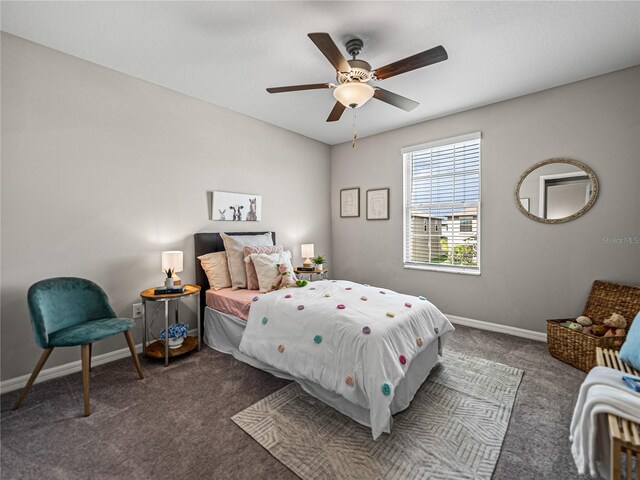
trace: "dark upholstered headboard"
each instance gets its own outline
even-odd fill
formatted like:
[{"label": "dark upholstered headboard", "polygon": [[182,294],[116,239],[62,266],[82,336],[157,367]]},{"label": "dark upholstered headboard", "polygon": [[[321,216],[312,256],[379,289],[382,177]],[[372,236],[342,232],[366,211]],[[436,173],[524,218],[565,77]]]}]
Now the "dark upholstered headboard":
[{"label": "dark upholstered headboard", "polygon": [[[194,236],[195,247],[194,254],[196,282],[201,288],[200,297],[201,295],[201,319],[204,319],[204,309],[206,305],[206,291],[210,288],[207,276],[201,266],[200,260],[196,257],[210,253],[223,251],[225,250],[223,240],[219,233],[196,233]],[[261,235],[269,232],[224,232],[230,235]],[[276,244],[276,233],[272,232],[273,243]]]}]

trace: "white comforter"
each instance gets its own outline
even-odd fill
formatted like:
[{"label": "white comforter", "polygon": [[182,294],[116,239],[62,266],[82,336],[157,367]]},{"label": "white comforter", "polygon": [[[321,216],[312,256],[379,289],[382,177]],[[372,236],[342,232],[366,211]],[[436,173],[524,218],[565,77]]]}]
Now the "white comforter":
[{"label": "white comforter", "polygon": [[250,309],[247,325],[240,344],[240,351],[291,375],[317,383],[326,389],[337,393],[353,403],[369,409],[372,432],[374,439],[390,427],[390,408],[395,388],[403,378],[413,359],[431,343],[454,328],[445,316],[432,304],[424,298],[401,294],[388,290],[345,281],[319,281],[311,283],[306,287],[281,290],[256,297]]}]

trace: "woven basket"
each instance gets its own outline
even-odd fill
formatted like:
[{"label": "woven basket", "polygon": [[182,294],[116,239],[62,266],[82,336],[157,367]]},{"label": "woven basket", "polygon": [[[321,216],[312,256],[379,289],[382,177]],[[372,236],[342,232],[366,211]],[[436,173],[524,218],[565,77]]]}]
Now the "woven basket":
[{"label": "woven basket", "polygon": [[[588,372],[596,365],[596,347],[619,350],[625,338],[615,337],[599,337],[574,331],[560,325],[566,321],[573,321],[574,319],[565,319],[547,320],[547,339],[549,352],[554,357],[583,371]],[[593,284],[587,303],[582,314],[592,319],[595,324],[601,324],[615,312],[624,316],[627,321],[627,331],[640,309],[640,287],[630,286],[596,280]]]}]

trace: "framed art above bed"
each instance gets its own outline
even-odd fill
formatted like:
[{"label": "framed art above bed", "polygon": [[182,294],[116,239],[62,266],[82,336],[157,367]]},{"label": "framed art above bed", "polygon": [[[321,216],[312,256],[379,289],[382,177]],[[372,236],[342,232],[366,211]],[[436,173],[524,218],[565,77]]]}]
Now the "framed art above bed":
[{"label": "framed art above bed", "polygon": [[260,221],[262,210],[262,196],[258,195],[214,191],[212,197],[212,204],[213,220],[220,221]]}]

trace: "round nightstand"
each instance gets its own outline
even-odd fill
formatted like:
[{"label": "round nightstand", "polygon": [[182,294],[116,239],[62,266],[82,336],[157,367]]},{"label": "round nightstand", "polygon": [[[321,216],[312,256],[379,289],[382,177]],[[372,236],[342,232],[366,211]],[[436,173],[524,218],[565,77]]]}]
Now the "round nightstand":
[{"label": "round nightstand", "polygon": [[328,269],[316,270],[309,271],[305,270],[301,270],[297,268],[294,268],[294,273],[302,279],[304,280],[304,276],[307,275],[309,281],[314,281],[314,276],[318,276],[322,280],[328,279]]},{"label": "round nightstand", "polygon": [[[200,350],[201,344],[200,292],[201,287],[197,285],[185,285],[183,293],[155,295],[155,288],[150,288],[140,292],[144,307],[143,348],[144,355],[154,358],[164,358],[166,367],[169,362],[169,358],[179,356],[195,349]],[[179,302],[194,295],[197,298],[197,337],[187,336],[180,347],[173,349],[169,348],[168,341],[157,340],[147,346],[147,313],[146,302],[164,302],[164,325],[166,334],[164,339],[167,339],[169,330],[169,304],[175,300],[175,320],[178,324],[178,306]]]}]

